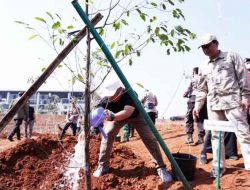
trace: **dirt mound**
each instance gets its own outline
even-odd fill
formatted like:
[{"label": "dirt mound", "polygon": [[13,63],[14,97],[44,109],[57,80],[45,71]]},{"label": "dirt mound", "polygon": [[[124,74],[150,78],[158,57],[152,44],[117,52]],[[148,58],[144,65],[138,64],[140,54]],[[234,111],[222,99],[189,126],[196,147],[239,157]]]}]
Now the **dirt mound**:
[{"label": "dirt mound", "polygon": [[26,140],[19,144],[15,147],[2,153],[0,157],[0,189],[37,189],[44,183],[58,179],[62,174],[56,170],[60,168],[62,164],[64,159],[69,152],[68,151],[72,152],[74,145],[77,141],[73,138],[67,138],[66,143],[62,145],[57,140],[55,136],[46,135],[42,135],[35,140]]},{"label": "dirt mound", "polygon": [[[51,135],[41,135],[36,139],[26,140],[19,144],[17,146],[2,153],[0,157],[0,189],[59,189],[60,180],[62,179],[66,167],[69,161],[69,156],[73,153],[76,140],[74,137],[66,137],[62,143],[58,142],[56,137]],[[145,165],[144,161],[137,156],[128,148],[120,144],[115,144],[111,157],[111,164],[110,173],[102,177],[97,178],[92,177],[92,189],[131,189],[132,187],[136,189],[153,189],[153,187],[159,179],[154,169],[146,166]],[[92,172],[97,167],[100,142],[100,138],[90,140],[90,166]],[[84,179],[82,178],[80,182],[80,189],[84,189]],[[61,189],[69,189],[64,186]]]}]

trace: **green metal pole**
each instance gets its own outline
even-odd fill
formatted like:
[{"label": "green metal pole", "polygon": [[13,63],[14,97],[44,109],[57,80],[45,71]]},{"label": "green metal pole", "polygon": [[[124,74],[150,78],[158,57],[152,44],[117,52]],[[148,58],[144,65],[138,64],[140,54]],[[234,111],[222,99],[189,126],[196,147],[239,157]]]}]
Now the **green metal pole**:
[{"label": "green metal pole", "polygon": [[221,189],[220,184],[220,169],[221,155],[221,131],[219,131],[219,138],[218,142],[219,140],[218,145],[218,167],[217,165],[218,169],[217,167],[217,172],[218,176],[217,174],[216,188],[219,190]]},{"label": "green metal pole", "polygon": [[89,27],[90,31],[111,64],[113,68],[122,82],[125,87],[128,91],[129,94],[132,99],[147,123],[153,133],[161,146],[164,152],[168,158],[175,171],[179,177],[183,184],[185,189],[190,190],[192,189],[190,185],[180,169],[178,165],[170,152],[167,147],[165,143],[156,129],[153,122],[152,121],[142,106],[141,102],[138,99],[134,91],[128,82],[126,78],[117,64],[114,58],[103,41],[98,33],[91,23],[87,16],[79,4],[77,0],[73,0],[72,3],[74,7],[85,24]]}]

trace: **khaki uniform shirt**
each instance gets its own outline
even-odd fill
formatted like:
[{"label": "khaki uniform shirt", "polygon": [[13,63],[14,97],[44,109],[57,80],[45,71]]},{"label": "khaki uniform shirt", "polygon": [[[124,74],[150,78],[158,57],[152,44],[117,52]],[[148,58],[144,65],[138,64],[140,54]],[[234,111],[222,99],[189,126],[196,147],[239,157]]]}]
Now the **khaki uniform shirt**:
[{"label": "khaki uniform shirt", "polygon": [[[25,105],[20,108],[19,109],[14,117],[14,119],[21,119],[28,120],[29,114],[29,105],[27,102],[24,104]],[[21,98],[19,96],[18,98],[12,101],[10,108]]]},{"label": "khaki uniform shirt", "polygon": [[188,94],[188,98],[189,98],[188,102],[195,102],[196,94],[197,94],[197,90],[199,79],[199,77],[196,73],[192,78],[192,79],[188,88],[186,92],[184,92]]},{"label": "khaki uniform shirt", "polygon": [[207,101],[208,107],[212,110],[224,110],[239,107],[241,104],[242,99],[250,99],[250,85],[249,81],[247,77],[247,70],[244,64],[242,58],[238,54],[225,52],[220,51],[219,55],[216,59],[207,61],[202,65],[201,70],[201,75],[197,90],[195,108],[201,108],[207,97]]}]

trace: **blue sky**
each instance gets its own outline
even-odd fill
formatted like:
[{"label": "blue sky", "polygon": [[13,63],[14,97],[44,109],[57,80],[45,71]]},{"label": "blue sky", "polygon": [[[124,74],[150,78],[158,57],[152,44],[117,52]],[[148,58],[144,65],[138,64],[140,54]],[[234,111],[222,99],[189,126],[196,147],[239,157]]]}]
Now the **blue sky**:
[{"label": "blue sky", "polygon": [[[243,58],[250,57],[249,47],[250,37],[250,15],[249,13],[250,1],[246,0],[231,1],[227,0],[189,0],[179,6],[187,19],[182,24],[197,34],[198,39],[190,42],[189,44],[192,49],[189,53],[184,53],[174,54],[167,56],[163,48],[156,45],[152,45],[146,48],[139,59],[137,59],[133,67],[123,68],[124,73],[132,85],[138,82],[144,84],[145,87],[152,90],[158,97],[159,104],[158,108],[160,117],[164,116],[166,118],[172,115],[184,115],[186,111],[186,100],[181,96],[187,87],[189,80],[183,78],[183,73],[191,74],[193,67],[198,66],[206,59],[201,50],[197,48],[199,44],[199,38],[204,34],[209,32],[215,34],[218,38],[220,42],[220,49],[226,51],[237,51]],[[69,1],[57,0],[45,0],[41,1],[27,0],[20,1],[6,0],[0,0],[0,14],[1,28],[0,32],[1,54],[0,61],[1,59],[0,89],[20,89],[25,90],[31,85],[26,83],[29,76],[38,76],[41,72],[41,67],[48,64],[53,60],[54,56],[49,50],[44,51],[44,46],[36,41],[27,41],[29,33],[21,27],[13,22],[16,20],[22,20],[29,23],[33,22],[35,16],[44,15],[45,11],[57,12],[61,15],[72,17],[72,16],[79,17]],[[57,79],[53,78],[49,79],[47,83],[42,89],[70,90],[71,86],[65,80],[71,76],[66,73],[61,73],[57,70]],[[137,89],[139,94],[141,93],[141,89]]]}]

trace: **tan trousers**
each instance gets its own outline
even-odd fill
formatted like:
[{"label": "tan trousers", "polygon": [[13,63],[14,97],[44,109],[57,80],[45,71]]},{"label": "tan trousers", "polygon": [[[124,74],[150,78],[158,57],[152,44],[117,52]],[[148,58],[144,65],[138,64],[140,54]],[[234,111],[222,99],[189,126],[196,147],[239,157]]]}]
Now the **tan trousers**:
[{"label": "tan trousers", "polygon": [[162,157],[159,147],[159,146],[153,134],[141,115],[140,115],[135,118],[129,119],[127,119],[122,121],[110,122],[106,122],[105,125],[104,130],[107,135],[107,139],[106,139],[102,137],[101,145],[100,149],[99,158],[99,164],[100,166],[109,167],[110,161],[110,157],[114,140],[120,129],[126,124],[128,124],[136,129],[143,142],[149,151],[153,158],[153,161],[156,165],[156,167],[165,167]]},{"label": "tan trousers", "polygon": [[[208,109],[208,118],[212,120],[220,120],[225,121],[229,120],[238,123],[236,135],[238,140],[239,140],[240,146],[244,161],[245,168],[246,170],[250,170],[250,130],[249,126],[247,122],[247,114],[243,112],[242,111],[240,107],[236,107],[236,108],[226,110],[214,111]],[[212,139],[211,137],[212,142],[213,158],[213,164],[212,162],[213,167],[217,168],[218,164],[218,146],[219,132],[217,131],[212,131]],[[221,168],[225,168],[225,153],[224,138],[224,134],[222,131],[221,136],[221,155],[220,166]]]}]

